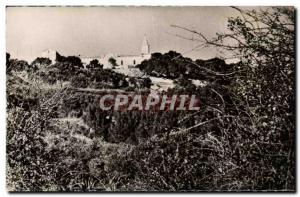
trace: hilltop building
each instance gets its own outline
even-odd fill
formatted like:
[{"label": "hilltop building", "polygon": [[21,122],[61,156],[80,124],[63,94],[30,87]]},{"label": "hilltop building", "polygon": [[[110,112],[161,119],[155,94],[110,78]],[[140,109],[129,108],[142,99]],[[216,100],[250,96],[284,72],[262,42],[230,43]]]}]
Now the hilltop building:
[{"label": "hilltop building", "polygon": [[132,68],[141,63],[143,60],[150,59],[151,55],[150,50],[150,46],[147,40],[146,36],[144,36],[142,43],[141,49],[141,53],[137,55],[117,55],[110,53],[103,56],[95,57],[81,57],[81,59],[84,64],[88,64],[91,60],[96,59],[102,64],[104,65],[104,68],[112,68],[113,66],[110,62],[109,60],[112,58],[116,60],[116,64],[118,65],[118,68],[127,69]]},{"label": "hilltop building", "polygon": [[58,52],[50,49],[47,49],[43,51],[41,55],[41,57],[49,58],[52,62],[53,63],[55,63],[56,59],[56,53]]},{"label": "hilltop building", "polygon": [[[137,55],[117,55],[110,53],[105,55],[93,57],[80,57],[80,54],[79,56],[84,65],[85,65],[89,64],[91,60],[97,59],[103,66],[105,68],[113,68],[114,66],[109,59],[113,58],[114,59],[116,64],[115,68],[117,72],[120,72],[129,75],[139,75],[139,70],[134,67],[139,64],[144,60],[150,59],[151,55],[150,50],[150,45],[147,40],[146,36],[144,36],[142,43],[141,49],[141,53]],[[57,51],[49,49],[42,51],[41,57],[49,58],[52,62],[53,64],[54,62],[55,64]]]}]

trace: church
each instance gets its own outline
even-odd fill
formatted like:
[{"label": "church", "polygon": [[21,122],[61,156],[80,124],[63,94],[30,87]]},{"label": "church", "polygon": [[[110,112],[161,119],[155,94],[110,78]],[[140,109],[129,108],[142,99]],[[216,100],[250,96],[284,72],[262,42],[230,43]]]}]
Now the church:
[{"label": "church", "polygon": [[[116,67],[116,69],[125,70],[129,70],[142,62],[143,60],[150,59],[151,55],[150,50],[150,46],[147,40],[146,36],[144,36],[142,43],[141,49],[141,53],[137,55],[115,55],[111,53],[102,56],[92,57],[82,57],[79,55],[82,61],[85,66],[90,63],[90,61],[96,59],[102,64],[104,68],[111,68]],[[48,49],[44,51],[43,51],[41,55],[43,57],[49,58],[53,62],[55,62],[56,56],[56,51],[50,50],[52,49]],[[116,64],[117,65],[112,65],[111,60],[114,59]]]},{"label": "church", "polygon": [[144,36],[142,43],[141,49],[141,53],[137,55],[115,55],[111,53],[107,54],[103,56],[97,57],[81,57],[82,62],[86,65],[87,63],[88,65],[91,60],[97,59],[99,62],[100,63],[104,65],[104,68],[112,68],[115,66],[111,64],[111,59],[114,59],[116,63],[117,68],[124,69],[128,69],[133,68],[137,65],[141,63],[143,60],[150,59],[151,55],[150,50],[150,46],[147,40],[146,36]]}]

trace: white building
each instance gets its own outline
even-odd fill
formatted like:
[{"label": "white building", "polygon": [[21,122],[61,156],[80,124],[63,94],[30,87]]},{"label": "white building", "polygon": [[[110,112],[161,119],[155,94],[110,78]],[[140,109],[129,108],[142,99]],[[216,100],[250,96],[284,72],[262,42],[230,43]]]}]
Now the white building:
[{"label": "white building", "polygon": [[141,53],[138,55],[115,55],[111,53],[107,54],[103,56],[95,57],[82,57],[81,59],[84,64],[89,64],[91,60],[97,59],[99,62],[100,63],[104,65],[104,68],[111,68],[114,66],[110,63],[109,59],[113,58],[114,59],[116,60],[117,68],[122,69],[127,69],[132,68],[141,63],[143,60],[150,59],[151,56],[150,51],[150,46],[146,38],[146,36],[144,36],[144,37],[141,48]]},{"label": "white building", "polygon": [[[89,64],[91,60],[97,59],[104,67],[105,68],[111,68],[114,66],[108,61],[112,58],[116,60],[116,65],[117,63],[116,69],[120,71],[121,72],[125,72],[129,70],[142,62],[143,60],[150,59],[151,55],[150,50],[150,46],[147,40],[146,36],[144,36],[142,43],[141,49],[141,53],[137,55],[117,55],[110,53],[105,55],[94,57],[80,57],[84,65],[85,65]],[[56,59],[56,53],[58,52],[50,49],[47,49],[42,52],[41,57],[49,58],[52,62],[53,63],[55,63]]]},{"label": "white building", "polygon": [[43,51],[41,55],[41,57],[49,58],[52,62],[53,63],[55,63],[56,59],[56,51],[54,51],[50,49],[47,49]]}]

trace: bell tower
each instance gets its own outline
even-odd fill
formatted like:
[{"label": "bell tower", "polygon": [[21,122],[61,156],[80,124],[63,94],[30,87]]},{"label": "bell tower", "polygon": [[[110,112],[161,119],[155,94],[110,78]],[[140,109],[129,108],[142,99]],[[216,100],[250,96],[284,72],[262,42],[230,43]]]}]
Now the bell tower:
[{"label": "bell tower", "polygon": [[146,36],[145,34],[143,40],[142,44],[141,53],[142,55],[146,55],[150,54],[150,46],[147,40]]}]

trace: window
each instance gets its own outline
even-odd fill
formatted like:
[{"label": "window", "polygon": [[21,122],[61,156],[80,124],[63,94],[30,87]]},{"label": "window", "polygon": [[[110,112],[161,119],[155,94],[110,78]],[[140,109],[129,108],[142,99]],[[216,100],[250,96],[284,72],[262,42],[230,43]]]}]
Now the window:
[{"label": "window", "polygon": [[136,61],[134,59],[133,62],[134,66],[136,63]]},{"label": "window", "polygon": [[121,65],[123,65],[123,60],[121,60]]}]

